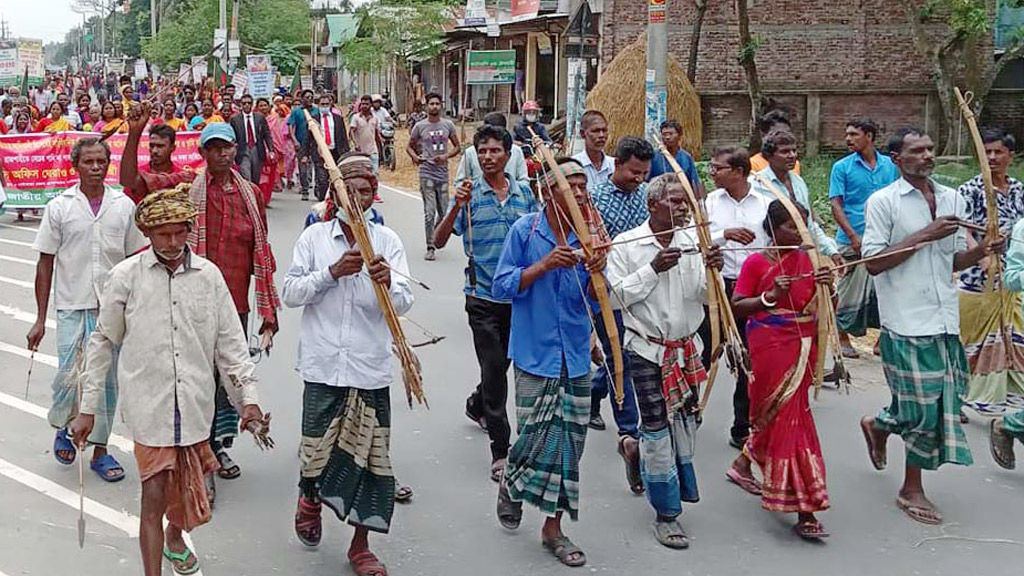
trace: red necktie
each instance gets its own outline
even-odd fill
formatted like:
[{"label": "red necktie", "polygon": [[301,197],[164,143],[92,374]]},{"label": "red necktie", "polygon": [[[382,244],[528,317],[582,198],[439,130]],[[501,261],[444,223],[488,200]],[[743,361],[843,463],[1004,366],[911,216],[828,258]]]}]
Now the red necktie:
[{"label": "red necktie", "polygon": [[252,115],[245,117],[247,132],[248,143],[249,147],[256,147],[256,140],[253,129],[252,122]]},{"label": "red necktie", "polygon": [[326,143],[329,147],[333,147],[332,135],[329,129],[329,125],[328,118],[326,114],[322,114],[321,116],[323,127],[323,131],[325,138]]}]

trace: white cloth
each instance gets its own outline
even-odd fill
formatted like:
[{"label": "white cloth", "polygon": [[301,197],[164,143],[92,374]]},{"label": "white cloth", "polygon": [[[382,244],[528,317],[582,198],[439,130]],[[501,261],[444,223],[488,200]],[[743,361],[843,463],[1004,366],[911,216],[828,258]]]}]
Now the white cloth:
[{"label": "white cloth", "polygon": [[[624,304],[630,313],[622,315],[625,326],[625,346],[648,361],[661,365],[665,347],[648,341],[646,336],[652,336],[666,340],[675,340],[694,335],[699,349],[702,345],[696,333],[704,318],[703,305],[706,301],[705,267],[700,253],[682,255],[676,266],[659,274],[650,265],[663,247],[655,237],[649,237],[613,246],[608,258],[606,271],[611,288],[619,297],[611,297],[612,307],[621,308]],[[675,231],[670,246],[685,250],[697,246],[697,237],[688,230]],[[616,237],[614,241],[626,241],[651,234],[650,219],[641,225]]]},{"label": "white cloth", "polygon": [[[878,298],[881,326],[902,336],[960,335],[958,292],[953,280],[955,253],[967,249],[966,229],[960,227],[956,233],[919,249],[902,263],[875,276],[874,283]],[[876,255],[929,225],[933,220],[925,196],[906,180],[901,178],[891,185],[876,192],[868,199],[866,211],[866,227],[861,252],[864,257]],[[957,192],[931,180],[936,206],[936,217],[952,216],[967,219],[966,206]]]},{"label": "white cloth", "polygon": [[330,149],[334,151],[336,144],[336,137],[334,129],[334,114],[325,114],[321,113],[319,119],[321,132],[324,134]]},{"label": "white cloth", "polygon": [[[328,268],[336,262],[351,248],[338,221],[334,219],[307,227],[295,244],[292,261],[284,282],[282,301],[289,307],[304,306],[300,326],[297,370],[304,381],[370,390],[388,387],[392,381],[391,358],[392,337],[376,297],[373,283],[364,267],[359,274],[333,279]],[[408,266],[405,252],[399,236],[389,228],[369,222],[367,224],[374,252],[382,256],[395,271],[408,275]],[[400,316],[410,309],[414,299],[408,280],[403,276],[392,273],[390,293],[396,311]]]},{"label": "white cloth", "polygon": [[615,167],[615,159],[604,153],[602,163],[600,167],[596,167],[593,163],[585,150],[584,150],[571,157],[582,165],[587,176],[587,189],[588,193],[592,193],[595,188],[609,179]]},{"label": "white cloth", "polygon": [[33,248],[41,253],[55,255],[55,267],[53,280],[56,310],[96,309],[106,285],[111,269],[121,261],[148,245],[148,241],[134,225],[135,203],[120,191],[106,187],[99,213],[94,215],[87,197],[75,186],[67,189],[47,204]]},{"label": "white cloth", "polygon": [[[118,365],[119,401],[122,413],[135,441],[148,446],[188,446],[208,439],[215,410],[214,370],[220,370],[224,387],[233,405],[240,409],[244,405],[258,403],[255,368],[248,354],[247,342],[228,288],[218,267],[205,259],[191,253],[172,275],[150,249],[126,260],[113,269],[108,289],[103,294],[97,326],[88,342],[81,412],[94,415],[103,408],[103,390],[115,346],[120,346]],[[180,415],[180,431],[175,430],[175,407]]]},{"label": "white cloth", "polygon": [[[463,153],[458,165],[454,181],[456,186],[465,179],[474,181],[483,175],[479,162],[475,146],[470,146]],[[525,159],[520,145],[513,144],[511,149],[509,158],[506,164],[505,172],[509,177],[522,185],[529,187],[530,181]]]},{"label": "white cloth", "polygon": [[[770,239],[764,229],[763,225],[771,200],[751,187],[750,191],[738,202],[723,188],[717,189],[708,194],[705,203],[712,240],[716,245],[729,248],[749,248],[745,250],[731,250],[723,251],[723,263],[722,276],[731,280],[738,278],[744,262],[751,255],[762,250],[770,244]],[[724,231],[730,228],[747,228],[755,234],[755,240],[746,246],[738,242],[724,239]]]}]

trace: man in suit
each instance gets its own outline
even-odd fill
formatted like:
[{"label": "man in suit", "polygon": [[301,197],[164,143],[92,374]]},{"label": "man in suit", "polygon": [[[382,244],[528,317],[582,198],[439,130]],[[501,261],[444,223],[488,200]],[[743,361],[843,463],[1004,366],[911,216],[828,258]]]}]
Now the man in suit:
[{"label": "man in suit", "polygon": [[246,93],[241,99],[242,112],[232,117],[229,122],[234,131],[237,144],[237,149],[235,161],[242,176],[255,184],[259,184],[262,167],[269,157],[273,161],[273,145],[268,123],[262,114],[253,110],[253,97]]},{"label": "man in suit", "polygon": [[[318,124],[321,131],[335,161],[350,150],[344,119],[332,111],[332,102],[329,94],[325,93],[318,97],[318,107],[311,110],[310,114]],[[307,136],[303,145],[303,161],[312,161],[315,171],[315,184],[314,193],[318,201],[323,201],[326,196],[328,184],[328,176],[315,141],[311,136]]]}]

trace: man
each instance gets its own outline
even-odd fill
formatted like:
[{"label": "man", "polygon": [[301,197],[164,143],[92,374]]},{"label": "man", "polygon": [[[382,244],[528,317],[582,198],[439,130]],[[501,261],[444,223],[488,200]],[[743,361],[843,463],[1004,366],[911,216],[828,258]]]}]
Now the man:
[{"label": "man", "polygon": [[[344,121],[342,117],[331,110],[331,98],[326,93],[319,96],[319,107],[311,111],[311,115],[318,124],[326,142],[336,162],[344,154],[349,152],[349,142],[345,132]],[[307,134],[301,157],[309,159],[315,170],[315,196],[320,203],[326,199],[329,183],[329,177],[324,162],[320,156],[316,143],[312,136]],[[304,193],[303,200],[307,198]]]},{"label": "man", "polygon": [[[419,167],[420,190],[424,205],[424,225],[427,250],[424,258],[429,261],[435,260],[435,248],[433,240],[436,219],[448,208],[448,195],[449,177],[448,160],[458,155],[462,149],[454,124],[449,120],[441,118],[442,99],[439,94],[432,92],[426,96],[428,118],[416,124],[410,132],[410,138],[406,150],[415,165]],[[449,141],[453,147],[448,147]]]},{"label": "man", "polygon": [[[899,179],[899,171],[890,158],[877,152],[875,145],[877,130],[873,121],[854,119],[847,122],[845,138],[850,154],[832,165],[829,192],[832,214],[838,226],[836,240],[844,260],[860,259],[862,238],[865,226],[864,211],[867,200],[872,194]],[[850,342],[850,334],[860,337],[865,335],[867,328],[879,328],[877,305],[872,281],[863,264],[847,269],[838,282],[838,303],[836,313],[841,353],[846,358],[860,357]]]},{"label": "man", "polygon": [[[580,244],[571,230],[567,200],[556,189],[553,177],[540,184],[546,208],[540,212],[523,216],[509,229],[492,284],[492,296],[513,302],[508,356],[514,365],[518,437],[509,454],[506,470],[499,484],[497,518],[505,529],[517,529],[521,521],[523,500],[537,507],[546,516],[541,532],[542,544],[566,566],[583,566],[586,562],[585,553],[565,536],[560,525],[564,512],[576,521],[579,508],[579,464],[586,438],[590,385],[590,306],[594,303],[589,272],[602,272],[606,263],[603,251],[596,251],[583,265],[576,253]],[[585,174],[581,165],[567,158],[559,166],[568,181],[577,204],[587,203]]]},{"label": "man", "polygon": [[307,123],[304,110],[313,112],[313,90],[306,89],[301,91],[301,105],[292,109],[288,118],[289,133],[294,146],[299,165],[299,177],[301,200],[308,200],[311,178],[311,158],[303,152],[307,136]]},{"label": "man", "polygon": [[[623,233],[638,227],[649,218],[646,193],[646,179],[654,153],[652,146],[643,139],[628,137],[620,140],[616,151],[615,168],[609,179],[595,188],[591,196],[592,202],[603,221],[608,239],[613,239]],[[625,398],[622,408],[613,400],[612,408],[619,434],[618,451],[625,461],[627,481],[631,490],[638,495],[644,490],[639,468],[638,429],[639,418],[631,384],[629,363],[624,356],[623,379]],[[601,431],[606,427],[601,414],[601,401],[608,396],[614,372],[611,344],[603,321],[596,317],[594,325],[603,350],[605,362],[601,363],[592,380],[591,418],[588,426]],[[617,310],[615,314],[620,343],[624,340],[622,313]]]},{"label": "man", "polygon": [[[608,257],[608,280],[620,303],[628,310],[624,348],[629,357],[632,379],[642,423],[640,430],[641,475],[648,498],[657,515],[653,526],[656,540],[666,547],[677,549],[688,548],[689,541],[678,519],[682,512],[681,502],[697,502],[700,496],[692,462],[696,431],[700,421],[699,406],[700,386],[708,379],[699,352],[701,342],[697,332],[703,320],[707,291],[704,265],[700,253],[694,253],[698,237],[689,230],[672,231],[677,225],[688,221],[687,196],[675,174],[665,174],[653,180],[646,189],[650,217],[643,225],[619,235]],[[721,266],[721,252],[715,246],[707,261],[717,267]]]},{"label": "man", "polygon": [[263,166],[267,161],[272,162],[276,161],[270,129],[265,117],[260,113],[253,110],[253,99],[251,95],[246,94],[241,97],[241,112],[231,117],[228,121],[234,131],[237,148],[235,161],[243,178],[258,186]]},{"label": "man", "polygon": [[[196,225],[189,233],[188,243],[191,251],[213,262],[222,272],[236,309],[240,323],[247,334],[250,283],[254,276],[256,310],[263,321],[258,333],[268,340],[278,331],[277,310],[280,304],[273,280],[275,263],[268,240],[265,208],[262,194],[257,194],[251,184],[233,169],[236,147],[233,129],[225,123],[214,123],[203,129],[200,138],[200,153],[206,163],[206,170],[195,177],[190,192],[197,211]],[[210,434],[210,444],[221,466],[218,476],[225,479],[238,478],[242,470],[227,454],[238,431],[238,414],[229,401],[221,381],[216,396],[217,408]],[[207,477],[207,487],[211,501],[215,498],[215,487],[212,475]]]},{"label": "man", "polygon": [[232,84],[228,84],[222,88],[221,96],[220,109],[221,116],[228,120],[229,120],[239,111],[235,103],[236,87]]},{"label": "man", "polygon": [[165,125],[154,126],[149,133],[149,165],[144,169],[140,169],[138,162],[138,147],[141,136],[148,124],[151,103],[144,102],[128,110],[128,121],[129,129],[120,166],[119,182],[124,188],[124,193],[137,204],[152,191],[172,188],[182,183],[192,182],[197,174],[188,167],[180,167],[173,164],[172,157],[175,150],[176,131]]},{"label": "man", "polygon": [[531,131],[548,145],[552,144],[552,139],[548,134],[544,126],[540,121],[541,108],[536,101],[530,100],[523,104],[522,111],[523,116],[519,124],[514,127],[514,140],[521,145],[528,146],[532,146],[532,136]]},{"label": "man", "polygon": [[492,284],[504,241],[510,229],[521,216],[537,211],[537,204],[529,186],[517,181],[506,174],[505,168],[514,147],[511,135],[502,127],[485,123],[474,135],[473,147],[482,175],[470,181],[461,181],[445,217],[438,225],[435,234],[435,245],[443,249],[452,233],[463,237],[463,246],[469,260],[466,270],[465,305],[480,370],[480,382],[466,402],[466,415],[486,429],[491,441],[491,479],[498,482],[505,467],[509,448],[510,428],[506,412],[508,359],[507,355],[511,317],[511,305],[508,299],[500,299],[493,296]]},{"label": "man", "polygon": [[[162,556],[170,560],[176,573],[188,574],[198,570],[198,558],[187,547],[181,534],[211,520],[211,507],[203,496],[203,476],[219,466],[207,440],[214,409],[214,370],[230,375],[227,393],[244,414],[244,427],[251,422],[263,425],[263,416],[257,404],[255,368],[249,357],[246,339],[238,324],[226,283],[215,265],[189,251],[185,241],[196,212],[189,199],[187,187],[156,192],[142,201],[135,215],[135,222],[152,243],[152,249],[131,257],[112,269],[110,283],[103,295],[99,322],[88,343],[86,369],[83,375],[82,408],[72,427],[76,439],[83,438],[93,430],[97,413],[102,414],[103,381],[116,359],[120,366],[121,412],[135,442],[134,451],[142,484],[139,538],[145,576],[160,576]],[[166,532],[161,521],[166,514],[169,523]]]},{"label": "man", "polygon": [[[83,138],[74,144],[71,159],[80,182],[47,203],[33,248],[41,254],[36,269],[35,288],[37,318],[27,336],[29,350],[37,351],[45,333],[45,324],[52,287],[57,311],[57,344],[59,367],[53,385],[52,405],[48,415],[49,422],[57,430],[52,453],[59,463],[70,466],[77,455],[67,433],[67,426],[78,409],[77,383],[71,376],[86,341],[96,325],[101,297],[113,267],[148,244],[132,221],[134,205],[123,193],[105,186],[104,181],[110,162],[110,148],[96,138]],[[94,447],[90,468],[106,481],[115,482],[124,478],[124,469],[106,449],[114,420],[118,390],[116,366],[105,374],[105,384],[97,394],[94,414],[100,417],[88,440]],[[75,439],[82,444],[84,436]]]},{"label": "man", "polygon": [[881,256],[865,264],[875,280],[882,330],[880,345],[883,365],[893,402],[874,417],[864,416],[860,422],[873,466],[879,471],[886,467],[886,440],[891,433],[901,435],[907,447],[904,480],[895,504],[914,520],[926,524],[942,524],[942,515],[924,493],[921,470],[935,470],[944,463],[971,465],[972,458],[958,414],[967,383],[968,365],[960,339],[959,307],[953,273],[970,267],[989,254],[1002,252],[1002,240],[968,249],[966,235],[956,222],[968,215],[956,192],[930,179],[934,166],[934,145],[930,137],[915,128],[903,128],[890,139],[889,150],[902,178],[869,197],[862,246],[863,257]]},{"label": "man", "polygon": [[394,122],[391,115],[387,109],[388,108],[383,107],[383,97],[379,94],[373,94],[371,98],[372,112],[377,120],[378,126],[382,126],[385,124]]},{"label": "man", "polygon": [[[375,175],[379,173],[379,153],[382,148],[382,144],[378,120],[372,109],[370,95],[364,95],[360,98],[358,113],[352,117],[349,136],[352,142],[353,151],[367,155],[373,164]],[[328,110],[331,105],[331,96],[326,94],[321,96],[321,103],[325,97],[328,103]]]},{"label": "man", "polygon": [[[761,117],[758,121],[758,127],[762,141],[770,134],[774,132],[781,131],[792,133],[792,125],[788,116],[784,111],[776,109],[768,112]],[[767,168],[769,163],[765,155],[761,151],[750,158],[752,171],[759,172]],[[795,174],[800,175],[800,165],[799,160],[796,160],[792,169]]]},{"label": "man", "polygon": [[[455,181],[461,183],[467,180],[474,182],[483,175],[478,156],[478,152],[474,146],[471,146],[464,151],[456,172]],[[508,160],[503,168],[508,176],[514,181],[529,188],[530,180],[522,148],[513,144]],[[485,116],[482,124],[498,127],[507,131],[507,123],[506,118],[502,113],[494,112]]]},{"label": "man", "polygon": [[608,180],[615,168],[615,160],[603,152],[607,143],[608,129],[608,123],[602,112],[595,110],[586,110],[581,118],[580,130],[584,140],[584,150],[572,157],[583,166],[587,176],[587,185],[588,193],[593,194],[594,189]]},{"label": "man", "polygon": [[[1014,440],[1024,442],[1024,410],[1007,410],[1003,415],[990,421],[990,450],[995,461],[1002,468],[1012,470],[1016,467],[1014,448]],[[1024,242],[1011,241],[1005,259],[1005,266],[1002,278],[1004,289],[1013,291],[1019,299],[1019,292],[1024,291]],[[1020,219],[1012,226],[1011,240],[1024,238],[1024,219]],[[989,154],[990,166],[994,163],[1000,163],[1004,160],[1002,152],[994,146]],[[1019,181],[1011,179],[1010,185],[1015,183],[1019,186]],[[983,133],[983,141],[987,134]],[[986,145],[987,150],[992,143]]]},{"label": "man", "polygon": [[[336,218],[307,227],[298,240],[284,286],[284,300],[289,307],[303,307],[300,334],[298,372],[304,381],[300,475],[295,530],[300,541],[311,547],[319,545],[322,533],[321,513],[323,503],[356,528],[347,555],[356,575],[384,575],[388,572],[369,548],[368,532],[388,533],[394,508],[395,481],[389,454],[391,416],[389,388],[392,381],[391,360],[392,336],[373,294],[374,282],[388,290],[398,315],[408,312],[413,302],[405,253],[398,235],[382,225],[366,222],[375,258],[363,273],[364,263],[343,209]],[[366,212],[372,208],[376,180],[369,157],[352,153],[341,160],[339,168],[350,196]]]},{"label": "man", "polygon": [[[690,154],[681,147],[680,142],[682,134],[682,127],[677,120],[670,120],[663,121],[659,127],[662,142],[687,177],[695,194],[699,198],[704,198],[706,194],[695,164]],[[648,179],[648,183],[663,174],[674,172],[671,166],[660,151],[656,149]]]},{"label": "man", "polygon": [[[751,168],[749,156],[745,149],[737,146],[714,149],[710,159],[710,174],[717,188],[707,196],[706,207],[712,240],[715,245],[728,249],[723,254],[723,266],[721,272],[728,297],[731,299],[738,277],[746,258],[766,247],[771,242],[763,226],[772,199],[756,191],[749,181]],[[750,432],[748,383],[746,371],[740,370],[736,378],[733,399],[733,421],[730,430],[729,445],[741,451]],[[737,317],[741,339],[746,347],[745,318]],[[710,349],[706,347],[704,361],[706,366],[710,361]],[[703,334],[710,338],[710,325]]]}]

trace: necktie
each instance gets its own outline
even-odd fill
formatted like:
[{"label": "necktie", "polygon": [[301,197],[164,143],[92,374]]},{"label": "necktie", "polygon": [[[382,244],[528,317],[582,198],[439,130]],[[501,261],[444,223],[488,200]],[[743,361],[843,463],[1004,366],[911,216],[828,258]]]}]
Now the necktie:
[{"label": "necktie", "polygon": [[329,128],[329,124],[328,117],[325,113],[321,115],[322,125],[322,130],[324,134],[326,143],[329,147],[333,148],[333,141],[331,132],[332,132]]},{"label": "necktie", "polygon": [[256,147],[256,140],[253,128],[251,115],[246,115],[245,119],[247,131],[247,135],[248,143],[249,147]]}]

